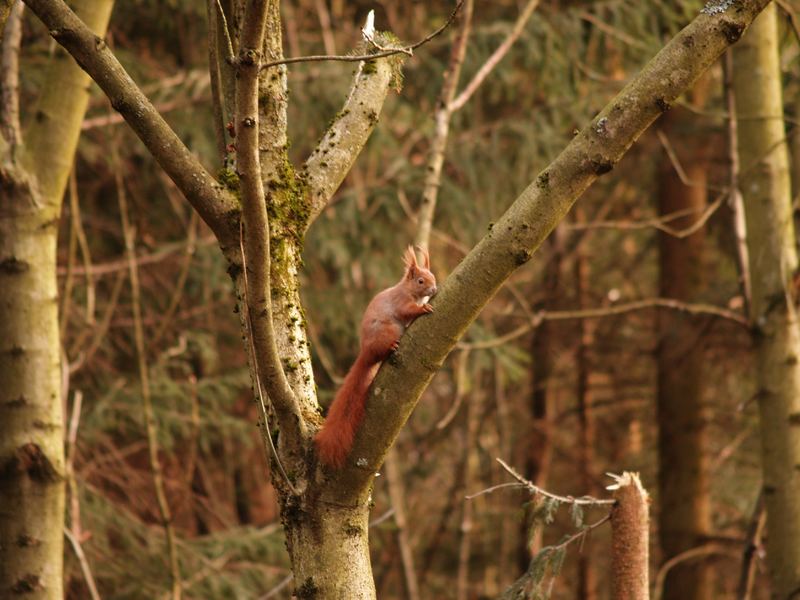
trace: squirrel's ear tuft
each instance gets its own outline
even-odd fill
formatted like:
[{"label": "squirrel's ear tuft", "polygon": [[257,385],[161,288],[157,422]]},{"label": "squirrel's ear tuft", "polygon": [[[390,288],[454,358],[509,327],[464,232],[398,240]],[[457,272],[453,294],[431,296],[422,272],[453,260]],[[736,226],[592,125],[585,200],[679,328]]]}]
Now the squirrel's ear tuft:
[{"label": "squirrel's ear tuft", "polygon": [[427,248],[428,247],[416,246],[416,249],[421,253],[422,257],[422,265],[424,269],[430,270],[430,261],[429,252]]},{"label": "squirrel's ear tuft", "polygon": [[406,250],[403,256],[403,261],[406,267],[407,268],[414,267],[418,266],[416,256],[413,247],[409,245]]},{"label": "squirrel's ear tuft", "polygon": [[412,279],[416,276],[416,270],[418,267],[417,259],[412,246],[408,246],[403,256],[403,260],[406,267],[406,274],[407,278]]}]

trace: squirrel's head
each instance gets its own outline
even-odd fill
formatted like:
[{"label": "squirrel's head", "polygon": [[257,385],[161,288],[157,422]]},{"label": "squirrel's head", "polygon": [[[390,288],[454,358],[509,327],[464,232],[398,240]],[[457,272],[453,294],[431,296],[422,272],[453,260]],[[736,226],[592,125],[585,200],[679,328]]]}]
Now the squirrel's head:
[{"label": "squirrel's head", "polygon": [[430,259],[427,249],[419,249],[422,256],[422,264],[419,263],[413,247],[409,246],[404,255],[404,261],[406,268],[404,279],[411,287],[413,296],[418,299],[433,297],[437,291],[435,275],[430,271]]}]

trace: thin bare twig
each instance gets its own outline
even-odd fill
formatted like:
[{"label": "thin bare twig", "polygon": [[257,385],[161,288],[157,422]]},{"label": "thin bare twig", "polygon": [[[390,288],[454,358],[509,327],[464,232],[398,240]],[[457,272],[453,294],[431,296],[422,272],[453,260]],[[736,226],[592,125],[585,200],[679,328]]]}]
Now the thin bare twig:
[{"label": "thin bare twig", "polygon": [[80,419],[82,403],[82,391],[76,390],[73,395],[73,402],[68,427],[68,433],[66,441],[65,473],[66,473],[70,495],[70,528],[78,540],[81,536],[80,513],[80,507],[74,471],[74,463],[76,448],[77,433]]},{"label": "thin bare twig", "polygon": [[283,579],[275,586],[269,591],[265,594],[259,597],[258,600],[268,600],[275,597],[293,581],[293,574],[289,574]]},{"label": "thin bare twig", "polygon": [[[186,461],[184,485],[188,487],[191,483],[195,473],[198,451],[198,443],[200,436],[201,429],[200,406],[198,395],[198,381],[196,375],[193,373],[187,378],[189,387],[189,395],[191,402],[191,431],[187,445],[188,451],[188,457]],[[185,341],[185,339],[182,335],[181,339]]]},{"label": "thin bare twig", "polygon": [[733,213],[734,234],[736,239],[737,261],[740,277],[740,284],[744,301],[744,313],[749,316],[752,292],[749,264],[749,253],[747,245],[747,230],[743,197],[739,186],[740,170],[740,163],[738,143],[738,123],[735,94],[733,84],[733,55],[732,50],[728,48],[723,61],[724,81],[727,113],[728,135],[729,185],[729,204]]},{"label": "thin bare twig", "polygon": [[697,212],[698,210],[694,208],[683,209],[666,215],[640,221],[631,221],[613,220],[566,224],[565,229],[574,230],[605,229],[636,230],[654,228],[667,234],[680,239],[688,237],[704,226],[708,220],[721,206],[728,193],[719,195],[714,201],[704,208],[699,218],[689,226],[683,229],[677,229],[666,225],[666,223]]},{"label": "thin bare twig", "polygon": [[100,596],[89,564],[81,545],[82,533],[80,514],[80,502],[74,468],[77,437],[82,405],[82,393],[79,389],[73,393],[73,400],[66,441],[66,451],[65,470],[69,492],[70,506],[70,528],[64,527],[64,533],[71,544],[81,567],[85,582],[92,600],[100,600]]},{"label": "thin bare twig", "polygon": [[612,499],[599,499],[588,496],[584,496],[576,498],[571,496],[561,496],[547,491],[521,476],[516,470],[500,458],[496,458],[496,461],[510,474],[518,481],[531,491],[535,495],[540,495],[565,504],[572,505],[597,506],[598,505],[613,505],[616,501]]},{"label": "thin bare twig", "polygon": [[[118,113],[109,113],[109,114],[85,118],[81,124],[81,131],[86,131],[99,128],[122,124],[126,122],[124,116]],[[177,99],[157,104],[153,107],[162,114],[170,112],[199,103],[203,103],[208,101],[210,97],[197,93],[188,98]],[[211,81],[205,81],[203,87]]]},{"label": "thin bare twig", "polygon": [[315,0],[315,7],[322,31],[323,44],[328,55],[335,55],[336,51],[335,40],[333,35],[330,14],[328,10],[326,0]]},{"label": "thin bare twig", "polygon": [[524,484],[519,482],[505,482],[507,483],[498,484],[482,490],[478,492],[464,496],[466,497],[464,498],[470,500],[483,495],[492,493],[500,489],[506,489],[511,488],[515,489],[526,488],[528,487]]},{"label": "thin bare twig", "polygon": [[64,534],[70,543],[80,564],[83,575],[92,600],[101,600],[99,593],[88,562],[79,540],[65,527]]},{"label": "thin bare twig", "polygon": [[469,379],[468,367],[469,361],[468,359],[471,348],[466,348],[461,351],[456,359],[456,388],[455,399],[452,405],[445,415],[436,423],[435,428],[438,430],[443,430],[452,422],[462,405]]},{"label": "thin bare twig", "polygon": [[320,342],[319,332],[315,326],[313,320],[310,316],[307,320],[307,330],[313,346],[316,350],[316,354],[324,371],[334,384],[338,387],[343,383],[344,376],[338,373],[328,352],[325,348],[325,345]]},{"label": "thin bare twig", "polygon": [[[115,279],[106,309],[94,333],[93,339],[85,352],[81,352],[75,363],[69,366],[70,373],[74,373],[90,362],[103,341],[105,340],[115,310],[118,303],[121,291],[127,275],[124,271],[120,271]],[[75,344],[76,352],[82,345]]]},{"label": "thin bare twig", "polygon": [[61,305],[59,309],[60,318],[59,329],[60,339],[64,340],[66,331],[68,330],[70,319],[73,284],[73,274],[76,255],[77,243],[77,236],[74,221],[70,222],[67,254],[66,275],[63,288],[60,294],[61,298]]},{"label": "thin bare twig", "polygon": [[134,339],[136,349],[141,390],[142,407],[144,415],[149,459],[157,501],[166,539],[171,585],[171,597],[175,600],[180,600],[182,594],[179,557],[177,551],[176,538],[170,509],[166,495],[162,467],[160,461],[156,422],[150,393],[149,374],[147,363],[146,349],[142,319],[141,292],[135,255],[135,231],[129,220],[127,200],[116,145],[112,142],[112,152],[119,207],[131,283],[131,299],[134,322]]},{"label": "thin bare twig", "polygon": [[760,492],[747,530],[746,541],[742,557],[741,569],[737,593],[737,600],[750,600],[755,579],[758,554],[766,521],[766,507],[762,488]]},{"label": "thin bare twig", "polygon": [[[558,550],[563,549],[571,543],[579,539],[583,539],[587,534],[607,522],[611,519],[612,513],[610,512],[597,521],[580,529],[580,530],[571,535],[552,548]],[[611,503],[616,502],[612,500]]]},{"label": "thin bare twig", "polygon": [[652,298],[624,303],[606,307],[575,310],[553,311],[542,310],[534,314],[533,318],[526,323],[507,333],[497,337],[486,340],[467,342],[458,342],[457,347],[466,350],[482,350],[496,347],[518,338],[530,331],[540,326],[542,322],[547,321],[599,318],[618,315],[630,312],[652,308],[665,308],[696,315],[707,314],[730,320],[745,327],[750,327],[749,320],[739,312],[708,304],[689,303],[669,298]]},{"label": "thin bare twig", "polygon": [[577,16],[581,19],[593,24],[599,29],[618,39],[624,43],[632,47],[644,50],[648,50],[647,45],[631,36],[601,20],[597,16],[592,14],[587,11],[580,11]]},{"label": "thin bare twig", "polygon": [[82,538],[82,532],[80,514],[80,503],[74,469],[77,435],[81,412],[82,402],[82,391],[76,390],[73,395],[73,401],[68,428],[68,432],[66,442],[66,451],[65,470],[70,503],[69,502],[70,525],[71,532],[78,541]]},{"label": "thin bare twig", "polygon": [[593,318],[619,314],[630,311],[656,307],[673,309],[695,315],[708,314],[731,320],[745,327],[749,327],[749,321],[741,314],[735,311],[707,304],[689,303],[667,298],[654,298],[601,308],[570,311],[559,311],[539,313],[544,320],[559,320],[581,318]]},{"label": "thin bare twig", "polygon": [[[451,116],[450,103],[454,97],[465,55],[471,29],[474,0],[466,0],[466,6],[451,49],[449,63],[445,72],[435,115],[436,126],[430,148],[425,180],[422,206],[418,215],[415,243],[423,248],[428,248],[431,228],[435,209],[448,135]],[[396,510],[397,535],[408,599],[416,600],[420,597],[418,577],[414,564],[405,515],[405,495],[397,451],[394,445],[387,455],[385,463],[392,505]],[[471,520],[472,507],[464,505],[463,509],[457,584],[457,598],[466,597],[470,539],[469,524]],[[469,480],[470,468],[477,459],[470,455],[467,459],[465,467],[465,478]],[[454,416],[460,406],[463,395],[457,392],[457,398],[450,413]],[[471,423],[477,417],[470,415],[467,426],[469,439],[477,425]],[[468,452],[474,452],[468,441]],[[462,352],[462,364],[467,361]]]},{"label": "thin bare twig", "polygon": [[[185,250],[187,245],[187,240],[172,242],[165,243],[152,252],[147,254],[137,254],[136,260],[139,267],[158,263],[171,257],[172,255]],[[127,260],[123,258],[93,265],[91,268],[92,274],[99,277],[116,273],[123,271],[128,271]],[[212,235],[195,239],[195,247],[205,247],[214,245],[218,243],[217,239]],[[76,266],[74,270],[74,274],[86,274],[86,267]],[[66,268],[62,266],[57,268],[57,274],[63,277],[66,273]]]},{"label": "thin bare twig", "polygon": [[74,168],[70,175],[69,188],[70,213],[73,230],[75,233],[83,261],[83,271],[86,281],[86,320],[91,326],[95,321],[95,309],[96,297],[91,256],[87,237],[82,223],[79,198],[77,188],[77,180]]},{"label": "thin bare twig", "polygon": [[227,19],[222,5],[220,0],[216,0],[216,5],[219,12],[222,27],[225,34],[225,38],[227,45],[228,53],[227,60],[232,63],[235,61],[235,54]]},{"label": "thin bare twig", "polygon": [[509,34],[480,68],[456,98],[449,103],[449,111],[455,112],[462,108],[492,71],[502,60],[522,33],[527,23],[539,4],[540,0],[530,0],[520,13]]},{"label": "thin bare twig", "polygon": [[664,589],[664,583],[670,570],[681,563],[698,559],[710,555],[733,555],[732,551],[720,545],[711,543],[689,549],[674,556],[661,565],[655,578],[653,596],[653,600],[661,600]]},{"label": "thin bare twig", "polygon": [[421,40],[413,44],[370,54],[354,55],[317,55],[301,57],[286,58],[274,61],[266,62],[261,65],[261,69],[266,69],[280,65],[307,62],[336,61],[343,62],[357,62],[377,59],[395,55],[401,53],[411,55],[413,51],[427,43],[439,35],[450,26],[465,0],[460,0],[449,17],[445,24]]},{"label": "thin bare twig", "polygon": [[[227,150],[227,143],[224,110],[224,101],[222,89],[220,69],[220,54],[218,40],[221,19],[217,16],[219,4],[214,0],[206,0],[206,8],[208,24],[207,38],[208,48],[208,61],[209,79],[211,86],[211,100],[217,155],[220,161],[224,161]],[[159,109],[162,113],[164,109]]]},{"label": "thin bare twig", "polygon": [[430,235],[441,179],[452,113],[450,106],[456,91],[470,34],[474,4],[473,0],[466,0],[466,7],[451,50],[449,62],[444,77],[434,117],[435,127],[431,141],[425,175],[421,205],[417,217],[417,233],[415,237],[415,244],[428,249]]},{"label": "thin bare twig", "polygon": [[386,510],[383,514],[369,522],[369,527],[371,528],[383,523],[394,516],[395,509],[391,508]]},{"label": "thin bare twig", "polygon": [[188,277],[192,261],[196,248],[196,244],[198,220],[198,215],[196,211],[191,211],[190,220],[188,227],[185,254],[182,266],[175,285],[173,293],[168,306],[162,317],[160,326],[151,340],[151,345],[157,347],[159,342],[165,333],[173,318],[183,295],[183,291]]},{"label": "thin bare twig", "polygon": [[707,189],[717,191],[727,191],[716,186],[712,186],[705,183],[701,183],[691,180],[686,173],[669,139],[662,129],[656,130],[657,136],[681,182],[685,187],[704,187]]},{"label": "thin bare twig", "polygon": [[393,446],[390,450],[384,465],[386,474],[391,505],[394,510],[394,519],[396,527],[396,534],[406,589],[407,600],[419,600],[420,596],[418,577],[414,563],[413,552],[408,532],[408,522],[406,512],[406,495],[402,472],[397,447]]}]

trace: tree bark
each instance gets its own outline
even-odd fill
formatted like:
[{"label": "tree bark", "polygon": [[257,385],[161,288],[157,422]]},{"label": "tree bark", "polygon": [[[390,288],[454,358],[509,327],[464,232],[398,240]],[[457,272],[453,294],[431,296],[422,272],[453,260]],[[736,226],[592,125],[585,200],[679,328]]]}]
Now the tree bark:
[{"label": "tree bark", "polygon": [[796,313],[797,289],[792,280],[798,265],[792,216],[788,159],[784,128],[776,11],[773,3],[753,24],[752,29],[734,50],[734,85],[739,123],[739,144],[742,170],[741,187],[744,198],[752,290],[751,314],[756,361],[762,450],[763,489],[767,513],[767,560],[772,582],[772,598],[785,599],[796,596],[800,589],[800,505],[796,500],[800,495],[800,330]]},{"label": "tree bark", "polygon": [[[704,318],[661,309],[658,314],[659,330],[657,392],[657,407],[659,434],[659,496],[658,530],[663,562],[702,543],[711,530],[707,438],[708,410],[703,404],[703,355],[699,330],[704,322]],[[678,230],[693,226],[702,215],[707,203],[707,136],[698,132],[698,120],[681,108],[666,114],[662,124],[679,162],[676,166],[665,151],[661,162],[659,178],[659,210],[661,215],[690,211],[688,215],[670,222]],[[683,239],[664,232],[659,232],[660,296],[688,302],[698,301],[704,287],[703,251],[705,230],[701,229]],[[709,600],[712,593],[712,572],[707,561],[679,564],[668,572],[663,596],[667,600]],[[696,105],[706,86],[702,79],[695,88],[694,100]],[[689,186],[681,180],[676,168],[683,168]]]},{"label": "tree bark", "polygon": [[287,502],[285,496],[282,500],[281,513],[291,557],[297,598],[373,600],[376,596],[371,567],[368,540],[368,524],[369,508],[367,504],[351,507],[337,506],[320,501],[305,503],[302,509],[297,505]]},{"label": "tree bark", "polygon": [[[595,430],[590,383],[591,375],[591,348],[593,344],[595,324],[588,319],[578,319],[577,324],[577,346],[575,355],[576,375],[576,395],[579,426],[578,439],[578,468],[580,475],[582,493],[592,496],[598,495],[594,471],[595,443]],[[590,538],[582,542],[583,547],[577,563],[578,579],[576,600],[597,600],[597,580],[595,566],[595,552]],[[589,289],[589,261],[584,251],[579,248],[575,255],[574,271],[578,310],[583,309],[591,303],[587,301]],[[576,207],[575,216],[579,222],[586,220],[580,207]]]},{"label": "tree bark", "polygon": [[[0,319],[0,415],[0,597],[19,598],[63,599],[62,573],[65,489],[64,482],[64,433],[61,390],[61,346],[59,337],[56,268],[57,226],[64,192],[88,99],[89,78],[64,51],[58,51],[51,61],[36,109],[37,116],[24,137],[18,165],[11,156],[3,156],[0,168],[0,305],[4,317]],[[75,6],[93,30],[104,34],[113,3],[109,0],[83,0]]]}]

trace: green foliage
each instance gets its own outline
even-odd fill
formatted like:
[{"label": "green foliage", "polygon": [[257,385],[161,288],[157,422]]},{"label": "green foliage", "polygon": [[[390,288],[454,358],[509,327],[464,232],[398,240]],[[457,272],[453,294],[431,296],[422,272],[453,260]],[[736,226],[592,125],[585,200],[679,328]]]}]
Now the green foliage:
[{"label": "green foliage", "polygon": [[554,580],[560,574],[566,554],[566,547],[548,547],[544,548],[533,557],[525,574],[503,593],[504,600],[545,600],[550,598]]},{"label": "green foliage", "polygon": [[[165,543],[162,530],[120,507],[116,499],[92,487],[81,487],[81,499],[83,528],[92,533],[91,541],[84,544],[88,559],[95,567],[94,574],[102,596],[123,600],[142,600],[157,597],[169,591],[170,585],[164,565]],[[282,530],[275,526],[261,528],[244,526],[229,528],[221,532],[189,538],[179,538],[179,551],[185,595],[202,598],[230,598],[246,600],[255,596],[254,590],[267,589],[281,581],[287,571]],[[68,572],[77,578],[81,578],[79,566],[73,562],[68,565]]]}]

